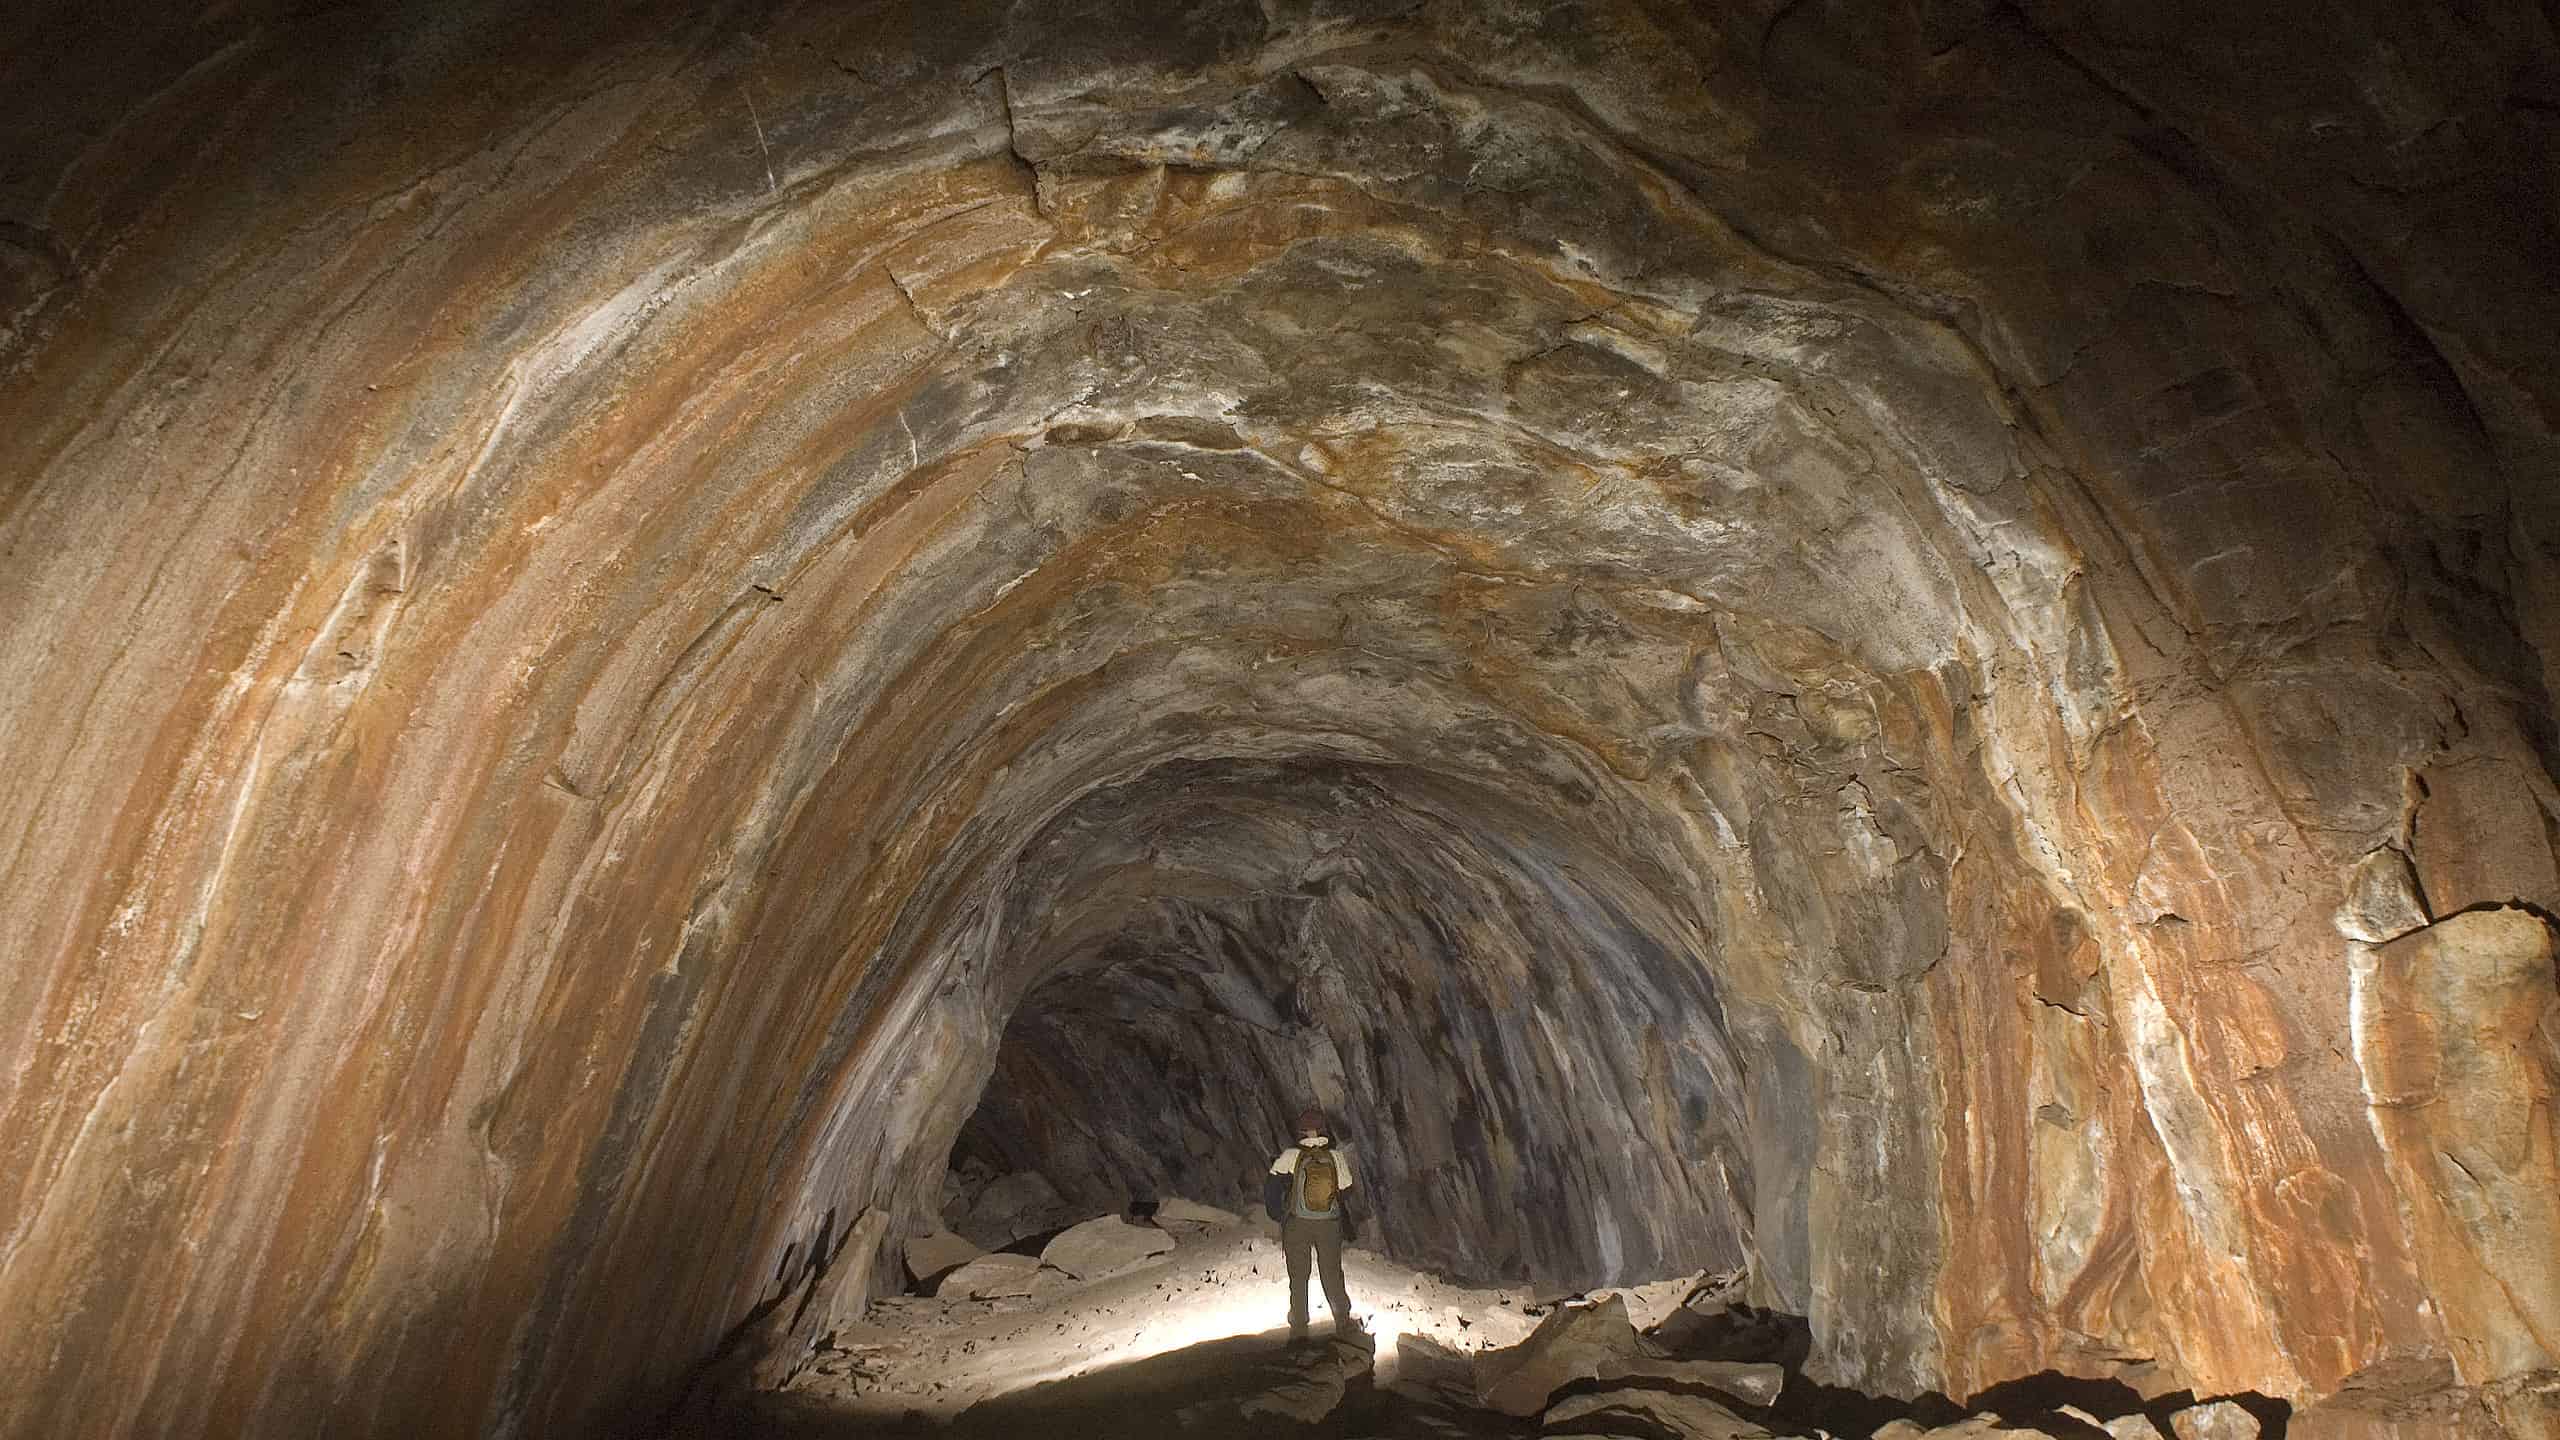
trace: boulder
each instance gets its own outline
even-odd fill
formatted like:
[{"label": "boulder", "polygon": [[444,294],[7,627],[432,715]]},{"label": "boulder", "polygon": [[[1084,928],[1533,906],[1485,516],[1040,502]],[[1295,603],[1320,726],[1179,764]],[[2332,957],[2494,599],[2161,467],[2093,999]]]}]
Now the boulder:
[{"label": "boulder", "polygon": [[1699,1292],[1709,1279],[1705,1272],[1697,1272],[1687,1276],[1674,1277],[1633,1286],[1619,1287],[1616,1292],[1628,1303],[1631,1323],[1640,1331],[1649,1330],[1661,1323]]},{"label": "boulder", "polygon": [[1551,1314],[1518,1346],[1477,1356],[1478,1393],[1486,1405],[1503,1413],[1523,1416],[1537,1413],[1557,1388],[1576,1380],[1658,1380],[1714,1390],[1752,1407],[1774,1403],[1785,1383],[1785,1369],[1772,1362],[1663,1356],[1632,1330],[1624,1297],[1614,1295],[1597,1305],[1564,1307]]},{"label": "boulder", "polygon": [[1594,1377],[1602,1380],[1643,1379],[1662,1380],[1714,1390],[1751,1406],[1766,1407],[1777,1399],[1785,1383],[1785,1371],[1778,1365],[1767,1363],[1640,1358],[1602,1362]]},{"label": "boulder", "polygon": [[1347,1388],[1348,1370],[1340,1358],[1329,1350],[1321,1356],[1306,1361],[1294,1375],[1244,1399],[1237,1408],[1239,1415],[1247,1420],[1270,1419],[1312,1426],[1326,1419],[1341,1404]]},{"label": "boulder", "polygon": [[1520,1418],[1539,1413],[1555,1390],[1573,1381],[1598,1376],[1605,1367],[1641,1358],[1640,1346],[1623,1300],[1615,1296],[1597,1305],[1562,1308],[1548,1315],[1520,1345],[1479,1355],[1476,1370],[1478,1395],[1486,1407]]},{"label": "boulder", "polygon": [[2059,1407],[2060,1414],[2089,1427],[2105,1431],[2114,1440],[2166,1440],[2158,1426],[2147,1416],[2139,1412],[2110,1418],[2103,1418],[2075,1406],[2065,1404]]},{"label": "boulder", "polygon": [[2365,854],[2347,875],[2344,897],[2332,920],[2336,929],[2347,938],[2368,943],[2386,943],[2432,923],[2420,892],[2417,874],[2407,854],[2386,845]]},{"label": "boulder", "polygon": [[2259,1428],[2256,1418],[2245,1409],[2227,1400],[2217,1400],[2181,1409],[2170,1417],[2170,1424],[2178,1440],[2257,1440]]},{"label": "boulder", "polygon": [[1471,1388],[1473,1381],[1472,1366],[1468,1355],[1425,1335],[1400,1333],[1394,1338],[1391,1365],[1385,1368],[1393,1377],[1393,1384],[1427,1390]]},{"label": "boulder", "polygon": [[997,1178],[990,1169],[974,1161],[968,1161],[946,1170],[941,1190],[939,1214],[946,1229],[958,1231],[989,1184]]},{"label": "boulder", "polygon": [[909,1238],[904,1245],[905,1264],[911,1278],[920,1283],[963,1265],[983,1254],[981,1247],[958,1235],[945,1231],[938,1231],[928,1235]]},{"label": "boulder", "polygon": [[964,1220],[955,1228],[962,1235],[986,1250],[998,1250],[1029,1234],[1035,1233],[1049,1225],[1064,1202],[1054,1187],[1040,1172],[1022,1171],[991,1181],[977,1196]]},{"label": "boulder", "polygon": [[1164,1199],[1159,1205],[1154,1216],[1159,1223],[1180,1223],[1212,1228],[1227,1228],[1241,1223],[1242,1217],[1234,1212],[1178,1197]]},{"label": "boulder", "polygon": [[1174,1247],[1173,1238],[1157,1227],[1133,1225],[1117,1216],[1104,1216],[1072,1226],[1052,1239],[1039,1257],[1042,1263],[1083,1281],[1096,1281],[1126,1270]]},{"label": "boulder", "polygon": [[1680,1306],[1645,1333],[1648,1347],[1656,1353],[1692,1358],[1787,1365],[1802,1362],[1809,1349],[1810,1335],[1801,1319],[1741,1306],[1687,1304]]},{"label": "boulder", "polygon": [[1546,1410],[1543,1423],[1549,1429],[1571,1424],[1628,1426],[1646,1433],[1671,1436],[1681,1440],[1761,1440],[1771,1432],[1736,1415],[1707,1397],[1677,1391],[1629,1389],[1592,1392],[1571,1397]]},{"label": "boulder", "polygon": [[941,1296],[974,1299],[1026,1296],[1032,1293],[1034,1278],[1042,1268],[1036,1257],[1005,1252],[994,1252],[976,1257],[944,1276],[937,1293]]}]

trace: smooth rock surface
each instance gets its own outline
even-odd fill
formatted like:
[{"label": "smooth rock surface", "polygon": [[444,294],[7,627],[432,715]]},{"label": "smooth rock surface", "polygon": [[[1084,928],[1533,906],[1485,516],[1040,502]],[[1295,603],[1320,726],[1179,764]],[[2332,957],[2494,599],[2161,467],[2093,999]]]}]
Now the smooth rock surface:
[{"label": "smooth rock surface", "polygon": [[904,1242],[904,1261],[911,1279],[923,1281],[970,1262],[985,1253],[979,1246],[960,1236],[947,1232],[936,1232],[911,1238]]},{"label": "smooth rock surface", "polygon": [[1041,1262],[1035,1257],[1002,1252],[981,1255],[957,1267],[942,1278],[936,1294],[988,1299],[1032,1294]]},{"label": "smooth rock surface", "polygon": [[1033,1271],[1024,1293],[1036,1300],[1047,1301],[1074,1290],[1084,1282],[1076,1276],[1054,1267],[1043,1265]]},{"label": "smooth rock surface", "polygon": [[1161,1202],[1153,1217],[1159,1222],[1195,1225],[1214,1229],[1242,1224],[1242,1217],[1233,1211],[1173,1196]]},{"label": "smooth rock surface", "polygon": [[1131,1224],[1116,1216],[1103,1216],[1074,1225],[1053,1238],[1041,1252],[1040,1263],[1081,1280],[1094,1281],[1110,1277],[1174,1248],[1175,1241],[1160,1229]]}]

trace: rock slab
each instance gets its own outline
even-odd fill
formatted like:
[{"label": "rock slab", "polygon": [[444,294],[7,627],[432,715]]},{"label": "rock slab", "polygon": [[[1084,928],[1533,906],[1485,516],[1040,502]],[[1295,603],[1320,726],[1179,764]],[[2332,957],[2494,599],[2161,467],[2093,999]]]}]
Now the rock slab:
[{"label": "rock slab", "polygon": [[1178,1223],[1196,1225],[1208,1228],[1224,1228],[1240,1224],[1243,1218],[1235,1212],[1174,1196],[1159,1203],[1155,1218],[1160,1223]]},{"label": "rock slab", "polygon": [[1556,1390],[1575,1380],[1597,1377],[1607,1367],[1640,1358],[1640,1346],[1622,1299],[1614,1296],[1598,1305],[1562,1308],[1549,1315],[1520,1345],[1478,1357],[1478,1396],[1487,1407],[1508,1415],[1526,1417],[1540,1413]]},{"label": "rock slab", "polygon": [[1087,1282],[1105,1279],[1174,1248],[1173,1238],[1160,1229],[1130,1224],[1116,1216],[1105,1216],[1074,1225],[1051,1240],[1040,1256],[1041,1263]]},{"label": "rock slab", "polygon": [[905,1263],[911,1278],[920,1283],[966,1264],[984,1253],[979,1246],[965,1238],[947,1231],[907,1239],[904,1251]]},{"label": "rock slab", "polygon": [[1614,1427],[1629,1424],[1642,1433],[1673,1436],[1680,1440],[1760,1440],[1771,1433],[1705,1397],[1674,1391],[1643,1389],[1620,1389],[1576,1395],[1546,1410],[1543,1423],[1550,1430],[1566,1425],[1608,1424]]},{"label": "rock slab", "polygon": [[937,1294],[961,1298],[984,1299],[1031,1295],[1041,1265],[1037,1257],[995,1251],[972,1259],[943,1277]]}]

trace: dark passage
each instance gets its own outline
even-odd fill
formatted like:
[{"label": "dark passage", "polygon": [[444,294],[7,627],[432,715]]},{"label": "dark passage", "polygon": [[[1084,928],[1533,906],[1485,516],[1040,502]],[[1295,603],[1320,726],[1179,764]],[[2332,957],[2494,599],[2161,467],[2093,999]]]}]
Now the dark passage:
[{"label": "dark passage", "polygon": [[1248,1211],[1293,1113],[1310,1102],[1330,1109],[1376,1184],[1379,1242],[1393,1255],[1455,1278],[1580,1288],[1742,1263],[1759,1191],[1754,1154],[1789,1151],[1744,1134],[1745,1070],[1726,1031],[1694,921],[1678,920],[1591,846],[1492,797],[1391,767],[1307,764],[1176,764],[1083,800],[1027,847],[1003,965],[1036,976],[1008,1023],[985,1096],[953,1152],[962,1164],[1045,1174],[1080,1214],[1169,1194]]}]

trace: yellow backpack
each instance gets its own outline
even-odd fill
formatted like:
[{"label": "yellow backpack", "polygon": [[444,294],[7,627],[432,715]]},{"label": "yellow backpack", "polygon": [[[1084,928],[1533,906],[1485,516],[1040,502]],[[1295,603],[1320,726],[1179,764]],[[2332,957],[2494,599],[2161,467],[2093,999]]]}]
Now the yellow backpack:
[{"label": "yellow backpack", "polygon": [[1328,1148],[1304,1148],[1298,1158],[1296,1175],[1300,1209],[1311,1212],[1326,1212],[1334,1209],[1339,1187],[1338,1169],[1334,1157]]}]

